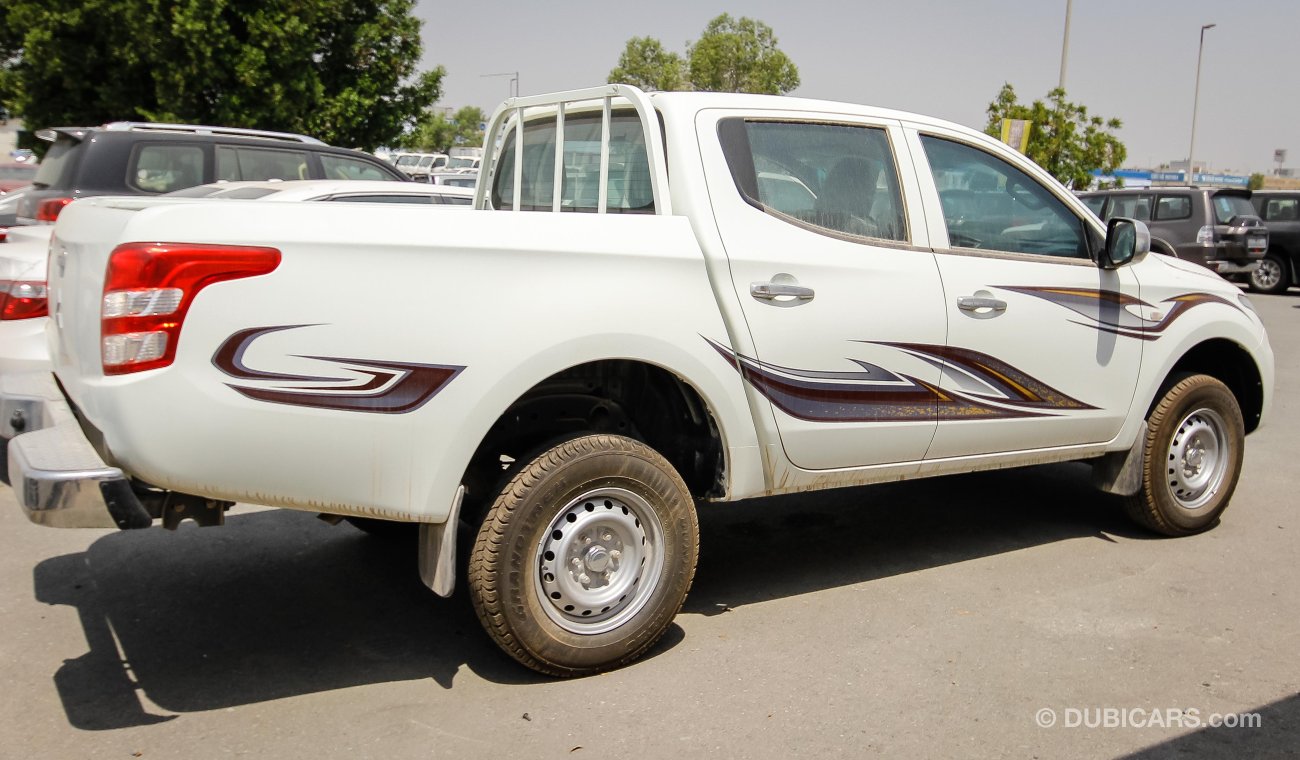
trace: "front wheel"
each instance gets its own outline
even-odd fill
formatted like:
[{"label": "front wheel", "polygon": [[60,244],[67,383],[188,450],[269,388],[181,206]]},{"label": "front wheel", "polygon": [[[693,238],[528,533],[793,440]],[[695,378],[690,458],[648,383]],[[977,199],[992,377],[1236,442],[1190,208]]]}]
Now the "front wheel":
[{"label": "front wheel", "polygon": [[1237,399],[1223,383],[1208,375],[1190,375],[1182,378],[1165,392],[1150,415],[1145,446],[1142,490],[1126,499],[1127,511],[1138,523],[1156,532],[1171,536],[1191,535],[1211,528],[1227,506],[1238,481],[1244,454],[1244,425]]},{"label": "front wheel", "polygon": [[1284,262],[1277,256],[1269,254],[1261,261],[1259,265],[1249,276],[1250,290],[1266,294],[1274,294],[1281,293],[1287,290],[1289,286],[1289,276]]},{"label": "front wheel", "polygon": [[677,472],[661,455],[638,441],[618,436],[589,435],[561,443],[543,452],[517,472],[497,498],[481,528],[468,564],[470,595],[481,623],[501,648],[528,667],[550,675],[577,676],[612,668],[636,660],[663,635],[682,605],[693,578],[698,551],[698,527],[692,497]]}]

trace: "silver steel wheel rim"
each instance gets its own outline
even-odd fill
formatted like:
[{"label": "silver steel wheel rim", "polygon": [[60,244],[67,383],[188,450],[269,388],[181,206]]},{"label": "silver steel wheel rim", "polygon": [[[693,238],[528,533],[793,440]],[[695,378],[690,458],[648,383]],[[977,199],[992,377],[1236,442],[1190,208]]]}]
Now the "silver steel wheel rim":
[{"label": "silver steel wheel rim", "polygon": [[1270,259],[1263,259],[1254,273],[1255,285],[1262,289],[1269,289],[1275,287],[1280,280],[1282,276],[1281,268],[1276,262]]},{"label": "silver steel wheel rim", "polygon": [[1167,454],[1167,478],[1172,496],[1184,509],[1192,510],[1202,508],[1214,498],[1224,481],[1229,465],[1229,449],[1226,424],[1222,416],[1207,407],[1191,411],[1184,417],[1176,429]]},{"label": "silver steel wheel rim", "polygon": [[552,521],[535,549],[534,586],[546,615],[559,627],[576,634],[593,635],[613,630],[638,614],[652,595],[665,561],[664,533],[657,515],[645,498],[624,489],[604,488],[587,492],[567,504]]}]

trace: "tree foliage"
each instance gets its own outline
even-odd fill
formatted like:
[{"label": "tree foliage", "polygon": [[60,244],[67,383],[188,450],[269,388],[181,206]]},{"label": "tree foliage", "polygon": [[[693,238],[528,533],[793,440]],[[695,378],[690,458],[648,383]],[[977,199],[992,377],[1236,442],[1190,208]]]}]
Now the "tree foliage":
[{"label": "tree foliage", "polygon": [[1091,116],[1083,105],[1067,102],[1065,90],[1056,87],[1048,93],[1046,101],[1037,100],[1028,105],[1019,103],[1012,86],[1007,82],[987,109],[988,121],[984,132],[995,137],[999,137],[1002,119],[1029,120],[1032,124],[1026,155],[1067,186],[1080,189],[1085,188],[1095,179],[1091,172],[1097,170],[1106,175],[1111,174],[1122,165],[1127,155],[1125,145],[1113,134],[1123,126],[1120,120]]},{"label": "tree foliage", "polygon": [[[413,0],[5,0],[4,25],[17,31],[8,57],[0,66],[0,93],[6,106],[32,126],[90,125],[121,119],[213,124],[307,133],[334,144],[369,149],[395,139],[438,99],[443,71],[416,72],[421,53],[420,21],[412,16]],[[5,53],[6,38],[0,35],[0,55]]]},{"label": "tree foliage", "polygon": [[777,41],[772,28],[760,21],[745,17],[734,18],[725,13],[710,21],[700,39],[691,45],[688,53],[690,80],[695,89],[707,91],[783,94],[796,88],[800,82],[797,68],[790,58],[777,48]]},{"label": "tree foliage", "polygon": [[649,37],[633,37],[628,42],[615,68],[610,71],[608,81],[633,85],[648,91],[675,91],[687,89],[688,75],[686,63],[682,56],[665,49],[660,41]]},{"label": "tree foliage", "polygon": [[650,90],[689,90],[783,94],[796,88],[800,82],[797,68],[791,59],[777,47],[777,40],[771,27],[760,21],[745,17],[735,18],[725,13],[710,21],[700,38],[689,46],[685,57],[666,50],[659,41],[648,37],[634,37],[628,41],[616,67],[609,73],[609,81],[630,84]]},{"label": "tree foliage", "polygon": [[1248,183],[1248,189],[1253,190],[1251,191],[1262,189],[1265,179],[1265,175],[1261,173],[1253,173],[1249,176]]},{"label": "tree foliage", "polygon": [[464,106],[450,117],[437,113],[421,119],[416,128],[402,138],[400,145],[405,148],[421,152],[433,152],[446,153],[451,147],[462,146],[480,146],[483,141],[483,135],[478,126],[486,120],[486,116],[482,109],[474,106]]}]

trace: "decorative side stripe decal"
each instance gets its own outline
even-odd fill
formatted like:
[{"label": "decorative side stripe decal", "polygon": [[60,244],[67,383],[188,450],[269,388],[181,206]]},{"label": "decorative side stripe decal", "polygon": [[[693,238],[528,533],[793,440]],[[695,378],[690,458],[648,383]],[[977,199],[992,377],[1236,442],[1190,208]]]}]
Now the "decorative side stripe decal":
[{"label": "decorative side stripe decal", "polygon": [[1084,317],[1087,321],[1074,323],[1121,336],[1150,341],[1158,340],[1176,320],[1196,306],[1211,303],[1224,304],[1239,310],[1239,306],[1224,298],[1210,293],[1196,292],[1179,295],[1163,300],[1164,310],[1160,319],[1146,319],[1134,310],[1158,311],[1157,307],[1140,299],[1120,293],[1090,289],[1019,286],[994,286],[1000,289],[1040,298],[1070,310]]},{"label": "decorative side stripe decal", "polygon": [[864,369],[859,372],[826,372],[791,369],[770,364],[740,354],[718,342],[704,338],[747,381],[786,414],[799,419],[818,422],[866,422],[989,419],[1005,419],[1051,416],[1058,412],[1093,408],[992,357],[964,349],[925,345],[881,343],[956,374],[981,391],[945,389],[911,376],[894,372],[854,359],[848,359]]},{"label": "decorative side stripe decal", "polygon": [[253,341],[269,333],[314,325],[288,325],[246,329],[234,334],[224,341],[213,356],[213,364],[224,373],[239,380],[309,383],[304,385],[261,387],[227,383],[228,387],[249,398],[266,402],[330,410],[391,414],[407,413],[421,407],[463,370],[464,366],[423,364],[321,356],[297,356],[301,358],[334,363],[342,370],[351,370],[369,378],[360,382],[346,377],[320,377],[266,372],[250,368],[243,363],[244,354]]}]

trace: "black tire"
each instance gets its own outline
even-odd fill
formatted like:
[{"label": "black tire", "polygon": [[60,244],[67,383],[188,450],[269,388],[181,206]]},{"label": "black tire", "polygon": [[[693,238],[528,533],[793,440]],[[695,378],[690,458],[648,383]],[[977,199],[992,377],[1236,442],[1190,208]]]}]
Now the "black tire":
[{"label": "black tire", "polygon": [[1162,396],[1149,417],[1145,446],[1142,490],[1125,499],[1126,511],[1139,524],[1155,532],[1170,536],[1192,535],[1213,527],[1228,504],[1238,482],[1244,453],[1244,424],[1237,400],[1223,383],[1208,375],[1187,375],[1178,379]]},{"label": "black tire", "polygon": [[471,599],[482,625],[499,646],[525,666],[553,676],[578,676],[618,667],[636,660],[664,634],[682,605],[693,579],[698,552],[698,525],[692,497],[676,470],[652,448],[629,438],[608,435],[587,435],[552,446],[523,466],[504,487],[481,526],[469,561],[468,578]]},{"label": "black tire", "polygon": [[1258,267],[1247,276],[1250,290],[1265,294],[1276,294],[1285,292],[1290,284],[1290,273],[1286,262],[1274,254],[1267,254]]}]

